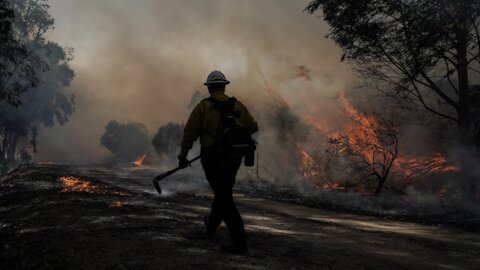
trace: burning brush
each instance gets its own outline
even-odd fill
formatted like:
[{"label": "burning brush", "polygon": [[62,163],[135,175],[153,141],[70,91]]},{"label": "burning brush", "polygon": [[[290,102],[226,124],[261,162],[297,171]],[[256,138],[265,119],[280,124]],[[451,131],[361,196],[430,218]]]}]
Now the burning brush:
[{"label": "burning brush", "polygon": [[61,176],[59,180],[62,182],[63,188],[61,192],[71,193],[69,192],[83,192],[97,194],[108,194],[125,196],[129,196],[130,194],[126,192],[121,191],[109,190],[108,186],[103,186],[94,184],[90,181],[73,176]]},{"label": "burning brush", "polygon": [[131,163],[131,165],[135,166],[139,166],[138,167],[143,165],[148,154],[146,153],[144,154],[139,156],[136,160]]},{"label": "burning brush", "polygon": [[96,185],[93,185],[90,181],[81,179],[73,176],[63,176],[59,178],[64,187],[61,192],[80,192],[95,193],[99,193],[100,191],[100,187]]}]

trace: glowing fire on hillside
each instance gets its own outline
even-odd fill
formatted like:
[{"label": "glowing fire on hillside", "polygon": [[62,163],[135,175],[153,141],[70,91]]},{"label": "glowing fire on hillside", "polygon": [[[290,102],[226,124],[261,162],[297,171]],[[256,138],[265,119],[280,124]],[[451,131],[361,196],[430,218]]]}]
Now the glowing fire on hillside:
[{"label": "glowing fire on hillside", "polygon": [[119,201],[115,201],[113,202],[108,206],[111,208],[120,208],[122,207],[122,203]]},{"label": "glowing fire on hillside", "polygon": [[95,193],[99,193],[100,191],[100,187],[96,185],[93,185],[90,181],[82,179],[72,176],[63,176],[59,178],[64,187],[61,192],[80,192]]},{"label": "glowing fire on hillside", "polygon": [[113,190],[106,185],[101,185],[95,184],[88,180],[83,179],[73,176],[61,176],[59,180],[60,180],[63,186],[62,192],[70,193],[71,192],[83,192],[97,194],[106,194],[126,196],[131,195],[127,192]]}]

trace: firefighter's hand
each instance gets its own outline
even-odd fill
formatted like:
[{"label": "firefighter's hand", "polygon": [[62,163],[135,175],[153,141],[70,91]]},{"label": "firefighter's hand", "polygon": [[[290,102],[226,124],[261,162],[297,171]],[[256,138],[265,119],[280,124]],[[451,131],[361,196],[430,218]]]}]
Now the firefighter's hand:
[{"label": "firefighter's hand", "polygon": [[189,164],[190,165],[189,161],[184,157],[178,157],[179,159],[179,168],[184,169],[182,168],[186,168]]}]

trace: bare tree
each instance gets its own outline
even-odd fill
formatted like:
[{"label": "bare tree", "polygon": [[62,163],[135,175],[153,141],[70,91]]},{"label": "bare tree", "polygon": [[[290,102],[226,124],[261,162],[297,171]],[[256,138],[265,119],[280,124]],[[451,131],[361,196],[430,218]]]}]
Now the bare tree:
[{"label": "bare tree", "polygon": [[341,168],[345,169],[350,185],[360,185],[373,190],[375,195],[380,194],[383,186],[391,174],[395,161],[398,157],[399,151],[400,125],[394,121],[378,115],[371,117],[365,115],[361,120],[357,119],[353,119],[355,128],[334,138],[330,138],[326,141],[331,145],[327,151]]}]

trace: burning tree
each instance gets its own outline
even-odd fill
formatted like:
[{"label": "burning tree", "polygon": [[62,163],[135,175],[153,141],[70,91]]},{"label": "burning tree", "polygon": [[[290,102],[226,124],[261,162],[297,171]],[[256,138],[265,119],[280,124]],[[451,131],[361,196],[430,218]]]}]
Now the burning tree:
[{"label": "burning tree", "polygon": [[172,158],[179,153],[179,148],[183,134],[183,130],[184,126],[183,124],[173,123],[169,123],[160,127],[157,132],[153,137],[152,144],[156,152],[160,157],[165,156]]},{"label": "burning tree", "polygon": [[110,121],[105,128],[105,132],[101,138],[100,143],[113,153],[116,161],[121,163],[126,162],[131,162],[142,156],[151,152],[151,148],[150,141],[146,127],[140,123],[120,123],[116,121]]},{"label": "burning tree", "polygon": [[368,189],[374,189],[374,194],[378,195],[391,173],[395,162],[399,154],[399,148],[400,128],[399,124],[394,121],[381,116],[377,114],[374,116],[369,116],[365,114],[363,117],[353,117],[353,128],[346,134],[341,134],[337,137],[328,139],[328,142],[331,146],[327,152],[334,158],[341,167],[345,168],[349,179],[354,185],[357,184],[365,185]]},{"label": "burning tree", "polygon": [[480,137],[480,120],[476,112],[478,105],[477,92],[472,90],[472,78],[479,75],[480,57],[480,6],[478,0],[464,0],[454,1],[446,0],[396,1],[314,0],[305,8],[310,14],[321,8],[325,19],[331,27],[329,37],[335,40],[343,50],[342,60],[347,59],[353,61],[369,83],[394,100],[405,109],[428,112],[437,118],[447,123],[456,132],[455,139],[466,154],[461,161],[462,179],[462,200],[467,201],[475,200],[479,184],[477,180],[478,176],[470,174],[478,164],[479,149],[476,143]]},{"label": "burning tree", "polygon": [[63,48],[55,43],[45,40],[44,35],[49,29],[53,28],[53,20],[47,12],[48,6],[42,1],[15,0],[15,1],[0,1],[0,9],[2,16],[0,22],[5,31],[1,33],[0,72],[0,100],[0,159],[0,165],[12,164],[16,162],[16,155],[26,162],[30,159],[27,149],[28,144],[36,152],[36,139],[39,126],[51,126],[56,123],[64,124],[74,112],[74,102],[73,95],[66,92],[66,88],[74,77],[73,71],[69,68],[68,63],[72,58],[71,50]]}]

